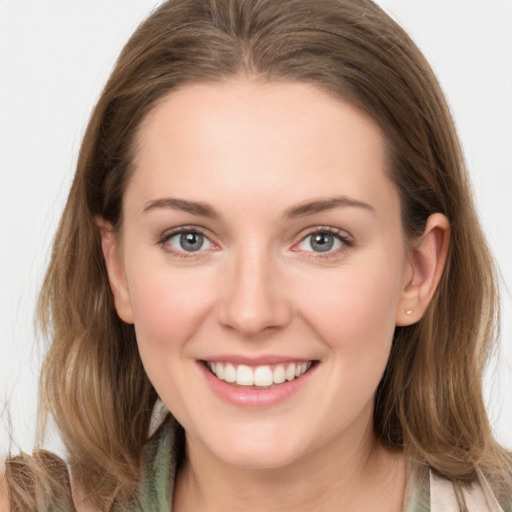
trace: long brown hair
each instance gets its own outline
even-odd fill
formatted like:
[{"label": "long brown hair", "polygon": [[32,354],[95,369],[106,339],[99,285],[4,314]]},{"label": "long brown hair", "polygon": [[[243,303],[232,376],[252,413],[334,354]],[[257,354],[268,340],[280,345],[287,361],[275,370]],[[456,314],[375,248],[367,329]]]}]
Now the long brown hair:
[{"label": "long brown hair", "polygon": [[90,119],[81,148],[75,177],[55,240],[52,256],[39,302],[40,323],[52,342],[41,375],[41,432],[49,414],[55,419],[69,453],[74,477],[103,511],[116,499],[123,502],[135,496],[142,452],[156,394],[140,363],[133,326],[122,323],[115,311],[102,255],[96,218],[100,217],[118,228],[122,222],[122,196],[132,169],[136,135],[142,121],[166,94],[188,83],[218,81],[243,74],[253,80],[309,82],[361,109],[380,126],[388,144],[390,174],[400,194],[404,232],[410,237],[420,236],[430,213],[441,212],[451,222],[451,243],[446,267],[436,294],[423,318],[413,326],[397,328],[389,363],[377,392],[374,419],[375,431],[383,442],[450,479],[465,482],[473,478],[478,465],[499,491],[510,487],[510,456],[494,441],[482,398],[482,374],[497,333],[498,303],[495,270],[475,212],[463,158],[453,122],[438,82],[421,52],[402,29],[371,0],[171,0],[160,6],[136,31],[123,50]]}]

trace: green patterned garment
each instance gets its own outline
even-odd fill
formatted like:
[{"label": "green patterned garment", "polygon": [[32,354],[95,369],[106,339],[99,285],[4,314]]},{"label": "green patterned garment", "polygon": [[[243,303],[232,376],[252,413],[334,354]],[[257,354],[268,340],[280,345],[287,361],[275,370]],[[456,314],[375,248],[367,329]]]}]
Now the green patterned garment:
[{"label": "green patterned garment", "polygon": [[115,512],[167,512],[172,511],[172,497],[178,457],[177,452],[179,445],[177,439],[180,426],[170,417],[155,433],[148,443],[145,452],[145,462],[143,476],[140,487],[140,504],[137,508],[127,509],[116,509]]}]

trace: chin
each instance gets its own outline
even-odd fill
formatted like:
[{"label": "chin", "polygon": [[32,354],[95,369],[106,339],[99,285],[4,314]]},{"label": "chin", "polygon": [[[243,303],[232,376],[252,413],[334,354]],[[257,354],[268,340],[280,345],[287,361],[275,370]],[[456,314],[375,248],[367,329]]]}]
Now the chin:
[{"label": "chin", "polygon": [[244,452],[238,451],[232,451],[228,454],[222,454],[222,458],[226,464],[237,467],[250,470],[266,470],[283,468],[290,465],[297,459],[298,455],[297,451],[284,453],[273,450],[266,450],[257,449],[253,450],[247,450]]},{"label": "chin", "polygon": [[210,448],[213,453],[227,464],[242,468],[256,470],[273,469],[277,469],[285,467],[291,464],[299,458],[304,449],[305,442],[300,443],[296,440],[290,439],[290,436],[274,435],[262,435],[254,432],[243,435],[235,435],[229,436],[229,439],[223,440]]}]

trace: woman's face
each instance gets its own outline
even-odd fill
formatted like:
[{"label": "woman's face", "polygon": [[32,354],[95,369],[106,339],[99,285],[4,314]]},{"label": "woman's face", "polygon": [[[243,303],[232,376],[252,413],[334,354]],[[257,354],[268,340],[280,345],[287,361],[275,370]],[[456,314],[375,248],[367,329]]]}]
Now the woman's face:
[{"label": "woman's face", "polygon": [[116,245],[107,259],[118,312],[125,321],[134,323],[143,366],[159,395],[185,429],[190,447],[230,464],[256,468],[281,467],[319,450],[348,449],[371,437],[374,395],[389,356],[394,328],[406,307],[404,296],[413,275],[401,225],[399,197],[386,173],[384,139],[378,127],[360,112],[311,85],[296,83],[259,83],[243,80],[187,86],[167,96],[141,126],[134,171],[124,195],[123,224]]}]

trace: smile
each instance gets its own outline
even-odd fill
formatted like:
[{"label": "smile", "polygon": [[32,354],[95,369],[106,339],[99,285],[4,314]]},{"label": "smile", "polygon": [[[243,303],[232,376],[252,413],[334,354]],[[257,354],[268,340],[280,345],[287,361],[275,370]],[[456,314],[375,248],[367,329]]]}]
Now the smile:
[{"label": "smile", "polygon": [[295,380],[305,374],[311,367],[312,361],[296,363],[292,362],[274,365],[264,365],[253,367],[246,365],[221,362],[213,362],[207,361],[206,365],[215,376],[220,380],[237,386],[265,388]]}]

